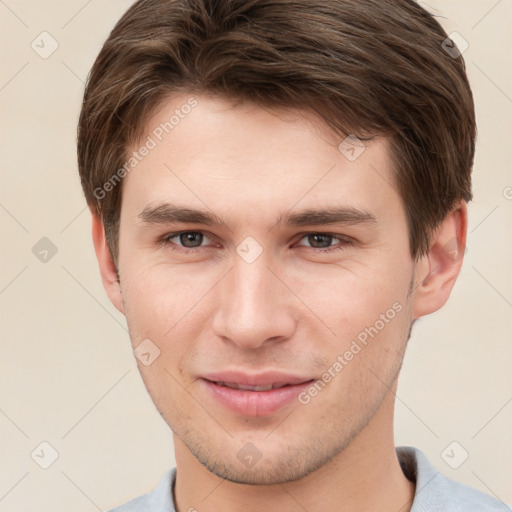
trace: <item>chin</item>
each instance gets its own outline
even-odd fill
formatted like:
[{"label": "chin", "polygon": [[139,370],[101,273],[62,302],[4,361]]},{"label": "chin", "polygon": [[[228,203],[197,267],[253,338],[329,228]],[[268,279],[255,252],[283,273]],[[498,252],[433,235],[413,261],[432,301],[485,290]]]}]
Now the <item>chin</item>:
[{"label": "chin", "polygon": [[[332,458],[333,454],[322,453],[318,448],[311,445],[300,447],[295,447],[288,445],[281,450],[275,448],[271,449],[271,455],[258,454],[262,457],[257,461],[256,448],[248,442],[243,448],[238,450],[235,457],[227,457],[227,449],[222,454],[212,453],[211,448],[206,450],[201,446],[188,446],[190,451],[205,468],[218,477],[234,483],[249,485],[275,485],[300,480],[324,465]],[[244,462],[244,455],[251,452],[251,448],[244,449],[248,445],[252,447],[254,458],[248,462]]]},{"label": "chin", "polygon": [[[270,461],[268,465],[263,465],[258,468],[238,468],[217,463],[212,465],[204,464],[207,469],[218,477],[234,483],[249,485],[272,485],[283,484],[301,479],[314,471],[316,467],[302,465],[299,467],[295,462],[294,466],[284,466],[282,462]],[[236,464],[241,465],[237,459]],[[261,461],[256,465],[260,466]]]}]

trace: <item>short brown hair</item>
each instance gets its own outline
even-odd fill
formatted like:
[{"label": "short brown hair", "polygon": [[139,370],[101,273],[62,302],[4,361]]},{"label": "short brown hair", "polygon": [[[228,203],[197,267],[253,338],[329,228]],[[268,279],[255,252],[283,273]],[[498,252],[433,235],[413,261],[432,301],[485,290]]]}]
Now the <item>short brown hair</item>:
[{"label": "short brown hair", "polygon": [[138,140],[151,113],[173,92],[212,93],[234,101],[250,101],[263,106],[307,109],[316,112],[336,133],[357,135],[362,140],[384,135],[390,139],[396,184],[406,210],[412,258],[417,258],[427,252],[431,233],[459,200],[471,200],[471,174],[475,147],[476,129],[473,99],[462,56],[446,51],[447,34],[431,14],[411,0],[139,0],[133,4],[113,29],[93,65],[86,88],[78,128],[78,166],[82,185],[90,210],[102,218],[112,258],[117,262],[122,183],[108,188],[108,193],[96,193],[124,166],[129,146]]}]

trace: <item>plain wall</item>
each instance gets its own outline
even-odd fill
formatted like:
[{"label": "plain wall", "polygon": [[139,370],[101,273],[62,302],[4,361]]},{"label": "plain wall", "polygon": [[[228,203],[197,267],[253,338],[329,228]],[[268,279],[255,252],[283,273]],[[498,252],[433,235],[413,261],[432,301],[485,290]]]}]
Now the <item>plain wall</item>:
[{"label": "plain wall", "polygon": [[[0,380],[0,512],[46,510],[57,512],[106,510],[152,489],[174,461],[171,432],[156,411],[142,384],[130,346],[124,318],[114,309],[103,290],[91,239],[90,217],[80,187],[76,162],[76,126],[86,76],[106,36],[131,2],[126,0],[90,1],[7,0],[0,3],[2,44],[0,77],[1,155],[0,222],[2,236],[0,276],[1,341]],[[512,504],[512,373],[512,271],[512,180],[511,169],[512,74],[510,65],[512,1],[431,0],[426,9],[437,14],[447,32],[458,31],[470,44],[464,55],[476,102],[479,134],[474,172],[474,200],[470,205],[468,249],[460,277],[447,305],[442,310],[416,322],[401,374],[396,410],[396,445],[417,445],[444,474]],[[465,450],[469,458],[457,469],[452,469],[440,454],[455,440],[453,456],[460,458]],[[35,39],[40,52],[51,49],[51,39],[39,35],[46,30],[59,44],[55,52],[45,60],[30,46]],[[39,260],[32,251],[37,242],[50,249],[47,263]],[[42,441],[48,442],[60,455],[47,470],[36,462],[48,462],[52,452]],[[51,246],[41,238],[47,237],[58,251],[51,257]]]}]

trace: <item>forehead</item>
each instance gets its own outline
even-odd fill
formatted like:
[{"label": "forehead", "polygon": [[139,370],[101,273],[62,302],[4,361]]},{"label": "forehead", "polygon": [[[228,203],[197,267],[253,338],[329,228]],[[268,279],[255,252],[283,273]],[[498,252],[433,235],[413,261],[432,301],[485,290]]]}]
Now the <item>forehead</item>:
[{"label": "forehead", "polygon": [[185,203],[197,208],[235,213],[241,220],[252,212],[280,212],[298,206],[302,208],[316,207],[318,203],[333,207],[344,206],[376,211],[396,208],[400,204],[393,182],[388,142],[384,137],[363,143],[356,139],[335,134],[318,116],[308,111],[287,109],[271,110],[249,103],[234,106],[230,101],[209,96],[180,94],[171,97],[161,104],[146,124],[143,136],[128,151],[127,157],[135,164],[123,180],[123,209],[139,213],[150,205],[166,202]]}]

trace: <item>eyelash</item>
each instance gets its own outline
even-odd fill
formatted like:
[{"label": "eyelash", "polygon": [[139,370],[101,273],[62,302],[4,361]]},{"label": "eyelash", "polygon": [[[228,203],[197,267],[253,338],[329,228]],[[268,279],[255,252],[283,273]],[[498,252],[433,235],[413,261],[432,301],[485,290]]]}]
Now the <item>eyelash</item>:
[{"label": "eyelash", "polygon": [[[305,247],[319,253],[328,253],[343,250],[348,246],[354,245],[354,241],[341,235],[325,232],[308,232],[301,237],[299,241],[300,241],[307,237],[314,235],[320,235],[330,237],[339,240],[340,245],[323,249],[306,246],[300,246]],[[203,248],[204,247],[198,247],[190,249],[171,242],[169,240],[182,234],[189,233],[208,235],[201,231],[188,230],[190,231],[183,231],[167,234],[159,239],[159,244],[165,247],[172,245],[178,247],[178,249],[174,249],[186,254],[190,253],[194,253]]]}]

